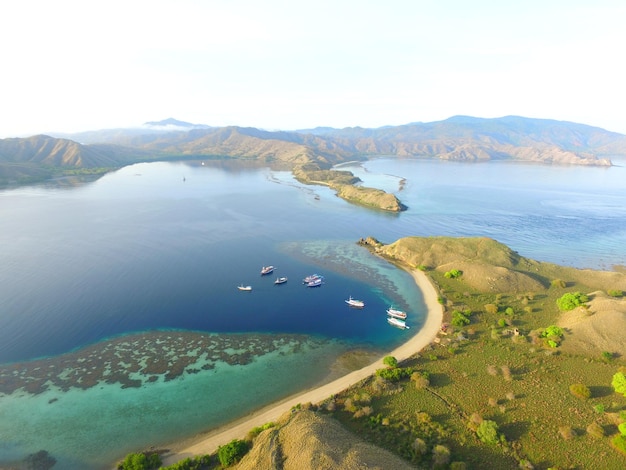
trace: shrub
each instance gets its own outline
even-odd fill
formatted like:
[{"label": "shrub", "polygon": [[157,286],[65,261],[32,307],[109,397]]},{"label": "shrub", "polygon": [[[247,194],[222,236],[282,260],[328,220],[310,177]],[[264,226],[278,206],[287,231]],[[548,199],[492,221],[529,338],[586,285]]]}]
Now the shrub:
[{"label": "shrub", "polygon": [[253,438],[259,434],[263,431],[271,428],[275,426],[276,425],[272,422],[268,422],[261,426],[254,427],[250,432],[249,430],[248,437]]},{"label": "shrub", "polygon": [[555,325],[551,325],[544,330],[541,335],[542,337],[551,338],[559,338],[563,336],[563,332],[561,328]]},{"label": "shrub", "polygon": [[610,362],[613,358],[613,353],[607,351],[603,351],[601,355],[602,360],[606,362]]},{"label": "shrub", "polygon": [[435,468],[445,466],[449,463],[451,453],[449,449],[444,445],[438,444],[433,448],[432,453],[433,465]]},{"label": "shrub", "polygon": [[211,458],[208,454],[203,456],[192,458],[186,458],[178,462],[166,467],[159,467],[165,470],[201,470],[206,468],[211,462]]},{"label": "shrub", "polygon": [[613,376],[612,385],[616,393],[623,394],[626,398],[626,376],[623,372],[619,371]]},{"label": "shrub", "polygon": [[587,433],[591,436],[597,438],[601,438],[605,436],[604,429],[600,425],[595,422],[592,422],[586,429]]},{"label": "shrub", "polygon": [[624,293],[622,290],[619,290],[609,289],[607,292],[609,296],[616,297],[623,297]]},{"label": "shrub", "polygon": [[425,373],[415,372],[411,375],[411,380],[414,382],[417,389],[423,389],[429,386],[430,384],[428,376],[429,375]]},{"label": "shrub", "polygon": [[405,368],[393,368],[378,369],[375,375],[391,382],[396,382],[401,380],[401,379],[410,377],[413,373],[414,369],[410,367]]},{"label": "shrub", "polygon": [[601,414],[605,412],[605,406],[602,404],[598,404],[593,407],[595,412],[599,413]]},{"label": "shrub", "polygon": [[585,400],[589,399],[591,397],[591,393],[588,387],[580,382],[575,384],[571,384],[569,387],[571,394],[580,399]]},{"label": "shrub", "polygon": [[158,469],[162,463],[160,457],[157,453],[152,453],[148,454],[144,453],[132,453],[127,455],[125,459],[117,468],[121,470],[147,470]]},{"label": "shrub", "polygon": [[449,279],[454,279],[458,278],[462,275],[462,271],[461,271],[457,269],[452,269],[452,270],[445,272],[444,277],[448,278]]},{"label": "shrub", "polygon": [[470,323],[470,319],[468,318],[470,314],[468,313],[457,310],[452,311],[452,318],[451,322],[453,326],[461,327],[466,325]]},{"label": "shrub", "polygon": [[551,281],[551,286],[557,288],[565,288],[566,286],[566,282],[560,279],[555,279]]},{"label": "shrub", "polygon": [[496,304],[490,303],[492,304],[485,304],[483,308],[484,308],[485,312],[491,314],[496,314],[498,311],[498,307]]},{"label": "shrub", "polygon": [[615,449],[622,453],[626,455],[626,436],[620,435],[616,435],[611,441],[612,444]]},{"label": "shrub", "polygon": [[394,368],[398,366],[398,362],[396,358],[392,356],[387,356],[383,359],[383,363],[389,367]]},{"label": "shrub", "polygon": [[218,457],[220,462],[223,467],[227,467],[232,465],[240,460],[244,456],[248,449],[248,445],[244,440],[234,439],[229,443],[225,445],[218,447]]},{"label": "shrub", "polygon": [[563,426],[559,427],[559,433],[562,437],[565,440],[569,440],[575,437],[576,435],[572,427],[570,426]]},{"label": "shrub", "polygon": [[497,423],[491,420],[483,420],[478,426],[476,431],[477,435],[482,442],[490,445],[494,445],[498,443],[500,439],[498,432],[498,427]]},{"label": "shrub", "polygon": [[567,311],[572,310],[588,301],[588,297],[580,292],[574,292],[572,293],[567,293],[562,296],[556,301],[558,308],[562,311]]},{"label": "shrub", "polygon": [[511,307],[507,307],[505,310],[505,314],[508,315],[514,315],[515,312],[513,308]]}]

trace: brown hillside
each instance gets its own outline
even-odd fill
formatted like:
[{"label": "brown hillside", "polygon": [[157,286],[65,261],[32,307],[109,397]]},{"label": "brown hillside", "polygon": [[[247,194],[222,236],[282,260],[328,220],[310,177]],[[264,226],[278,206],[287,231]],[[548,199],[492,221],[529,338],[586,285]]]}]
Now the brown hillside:
[{"label": "brown hillside", "polygon": [[463,271],[461,281],[474,289],[485,292],[518,292],[537,291],[545,288],[544,284],[526,272],[531,270],[534,262],[521,257],[504,245],[490,238],[408,237],[381,247],[377,251],[382,255],[400,260],[412,267],[423,266],[444,272],[454,269]]},{"label": "brown hillside", "polygon": [[588,309],[580,307],[572,311],[562,313],[558,323],[566,332],[566,340],[562,344],[563,351],[579,354],[587,354],[597,357],[604,351],[626,357],[626,342],[623,337],[626,330],[626,300],[613,298],[603,292],[599,291],[589,294]]},{"label": "brown hillside", "polygon": [[296,413],[286,413],[276,427],[264,431],[256,438],[252,450],[232,469],[241,470],[272,470],[276,469],[291,470],[345,470],[360,469],[401,470],[415,468],[386,450],[367,443],[348,431],[332,418],[309,411],[301,411]]}]

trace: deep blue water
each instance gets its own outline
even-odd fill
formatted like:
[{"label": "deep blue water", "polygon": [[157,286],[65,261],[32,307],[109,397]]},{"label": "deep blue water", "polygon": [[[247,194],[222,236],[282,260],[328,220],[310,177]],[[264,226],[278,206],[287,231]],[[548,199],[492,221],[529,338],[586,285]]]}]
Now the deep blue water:
[{"label": "deep blue water", "polygon": [[[0,364],[18,362],[17,370],[27,370],[30,359],[48,357],[48,362],[23,374],[31,376],[43,367],[63,367],[58,377],[66,377],[73,367],[59,362],[65,354],[93,344],[102,345],[135,331],[185,331],[245,335],[221,353],[234,357],[257,340],[267,344],[288,334],[303,334],[312,341],[258,355],[250,364],[218,364],[213,370],[185,374],[169,382],[157,374],[138,388],[121,388],[119,382],[86,389],[50,387],[45,393],[0,394],[0,463],[43,449],[49,450],[64,468],[105,467],[127,451],[188,436],[224,422],[323,379],[338,356],[351,348],[390,350],[410,334],[387,326],[384,311],[391,303],[409,311],[413,334],[422,322],[423,307],[409,275],[376,258],[354,243],[361,237],[373,236],[386,243],[410,235],[490,236],[527,257],[584,268],[610,269],[615,264],[626,265],[626,172],[623,166],[604,168],[566,167],[505,163],[467,164],[422,160],[380,158],[361,165],[346,165],[366,183],[395,193],[410,208],[402,214],[381,213],[346,203],[324,187],[300,185],[287,172],[194,163],[155,163],[130,166],[91,182],[36,186],[0,191]],[[300,279],[313,272],[325,275],[326,283],[320,288],[306,289]],[[365,310],[350,309],[343,301],[350,296],[366,301]],[[260,277],[260,267],[271,264],[277,268],[273,275]],[[243,394],[240,389],[263,382],[256,395]],[[288,284],[274,286],[275,276],[288,276]],[[254,287],[249,293],[235,289],[241,283]],[[74,430],[80,423],[86,428],[80,440]],[[294,379],[292,367],[308,371]],[[198,413],[197,401],[211,397]],[[78,385],[92,372],[83,370]],[[107,415],[94,425],[89,418]],[[269,372],[273,381],[263,381]]]}]

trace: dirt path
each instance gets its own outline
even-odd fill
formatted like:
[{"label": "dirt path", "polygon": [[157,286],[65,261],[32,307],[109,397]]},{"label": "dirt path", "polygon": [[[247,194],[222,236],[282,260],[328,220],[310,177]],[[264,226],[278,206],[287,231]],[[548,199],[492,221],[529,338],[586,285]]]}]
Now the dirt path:
[{"label": "dirt path", "polygon": [[[170,453],[164,456],[163,465],[170,465],[187,457],[212,453],[216,451],[219,446],[227,443],[234,439],[242,439],[253,428],[278,419],[283,414],[297,404],[312,403],[319,403],[327,398],[348,388],[352,385],[374,374],[376,370],[384,366],[381,359],[363,368],[353,372],[320,387],[298,394],[276,403],[272,404],[236,421],[216,429],[205,435],[200,441],[189,445],[173,446]],[[405,343],[388,354],[401,361],[410,357],[418,352],[433,341],[441,326],[443,315],[442,307],[438,302],[438,294],[426,275],[420,271],[413,271],[412,274],[418,287],[422,292],[426,309],[426,320],[420,331]]]}]

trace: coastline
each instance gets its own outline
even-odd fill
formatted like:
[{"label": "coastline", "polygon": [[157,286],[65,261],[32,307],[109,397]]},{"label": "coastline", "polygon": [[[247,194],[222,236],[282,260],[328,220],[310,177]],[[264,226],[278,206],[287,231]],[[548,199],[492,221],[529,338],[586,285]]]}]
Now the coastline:
[{"label": "coastline", "polygon": [[[202,437],[198,436],[189,440],[172,445],[168,453],[163,456],[163,466],[170,465],[188,457],[213,453],[222,445],[226,444],[232,440],[244,438],[249,431],[256,427],[276,420],[295,405],[307,403],[319,403],[330,396],[338,393],[374,374],[376,370],[384,366],[382,357],[369,365],[314,389],[308,390],[267,406],[235,421],[210,431]],[[427,276],[419,270],[410,270],[411,274],[418,288],[422,293],[426,311],[425,321],[420,330],[405,343],[387,354],[395,357],[398,361],[402,361],[417,353],[433,341],[441,327],[443,316],[443,307],[439,304],[437,291]]]}]

